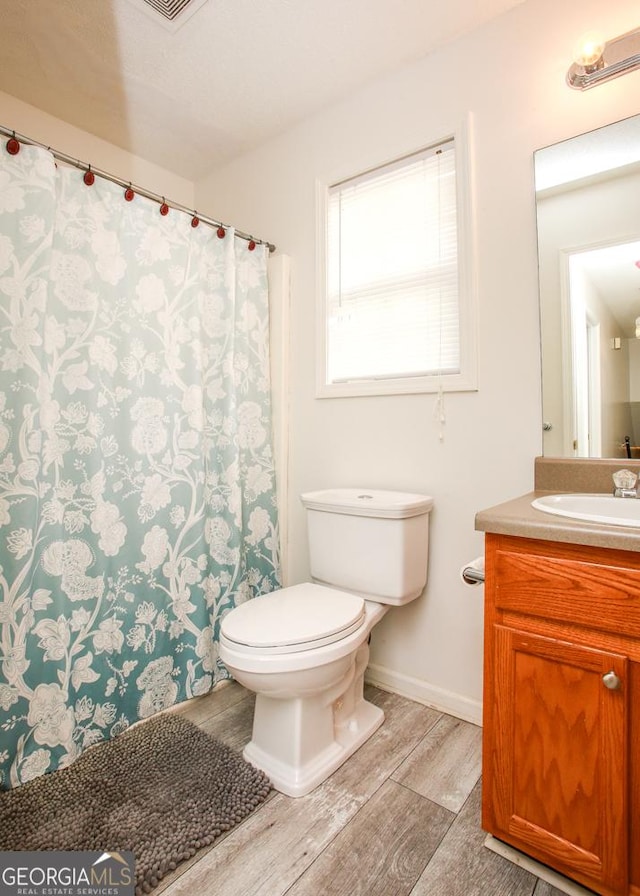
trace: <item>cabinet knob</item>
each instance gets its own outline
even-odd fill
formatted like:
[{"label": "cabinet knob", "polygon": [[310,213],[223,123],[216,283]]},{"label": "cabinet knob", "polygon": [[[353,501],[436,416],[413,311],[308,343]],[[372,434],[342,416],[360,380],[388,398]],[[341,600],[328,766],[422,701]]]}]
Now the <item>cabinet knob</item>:
[{"label": "cabinet knob", "polygon": [[602,680],[605,686],[606,687],[611,690],[618,690],[621,686],[621,679],[617,676],[615,672],[611,670],[612,671],[607,672],[602,675]]}]

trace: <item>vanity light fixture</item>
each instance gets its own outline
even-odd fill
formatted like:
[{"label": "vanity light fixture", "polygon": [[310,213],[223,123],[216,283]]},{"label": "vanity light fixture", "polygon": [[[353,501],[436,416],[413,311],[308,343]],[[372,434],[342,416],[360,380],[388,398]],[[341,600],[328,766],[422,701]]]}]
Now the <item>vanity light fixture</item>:
[{"label": "vanity light fixture", "polygon": [[635,319],[635,337],[640,340],[640,316]]},{"label": "vanity light fixture", "polygon": [[581,39],[574,55],[574,61],[569,70],[566,79],[569,86],[579,90],[585,90],[633,70],[640,68],[640,27],[607,42],[596,33],[587,34]]}]

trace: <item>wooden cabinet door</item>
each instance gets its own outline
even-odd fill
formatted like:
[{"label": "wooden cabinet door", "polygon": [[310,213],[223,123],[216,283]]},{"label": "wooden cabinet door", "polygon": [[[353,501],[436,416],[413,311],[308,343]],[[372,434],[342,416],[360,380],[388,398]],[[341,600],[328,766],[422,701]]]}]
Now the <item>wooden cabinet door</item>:
[{"label": "wooden cabinet door", "polygon": [[[489,788],[485,805],[491,807],[487,827],[499,837],[600,892],[627,893],[628,877],[626,781],[627,777],[627,659],[622,656],[495,625],[492,632],[494,669],[486,697],[492,700],[493,729],[485,741],[485,787]],[[612,671],[620,680],[617,689],[606,688],[602,676]]]}]

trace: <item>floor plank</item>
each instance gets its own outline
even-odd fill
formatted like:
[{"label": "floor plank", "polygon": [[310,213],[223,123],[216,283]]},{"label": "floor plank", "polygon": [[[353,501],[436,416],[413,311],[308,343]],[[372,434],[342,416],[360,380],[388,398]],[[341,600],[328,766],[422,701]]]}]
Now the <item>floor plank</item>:
[{"label": "floor plank", "polygon": [[532,896],[537,879],[531,874],[484,847],[485,833],[480,826],[481,785],[478,783],[448,831],[435,854],[411,892],[411,896]]},{"label": "floor plank", "polygon": [[197,724],[210,735],[221,741],[231,748],[240,752],[251,738],[252,732],[255,696],[245,694],[244,698],[229,704],[222,711],[205,716]]},{"label": "floor plank", "polygon": [[406,758],[426,734],[441,717],[442,713],[402,697],[374,688],[367,688],[365,692],[367,699],[381,707],[385,713],[384,723],[370,739],[362,745],[350,759],[333,774],[329,780],[337,788],[348,788],[351,793],[362,800],[369,798]]},{"label": "floor plank", "polygon": [[288,892],[287,896],[316,896],[329,893],[333,896],[402,896],[409,893],[455,817],[453,813],[388,779]]},{"label": "floor plank", "polygon": [[425,797],[455,812],[459,811],[481,775],[481,727],[444,715],[433,727],[392,776],[394,780],[405,785]]},{"label": "floor plank", "polygon": [[558,889],[546,881],[538,879],[533,896],[565,896],[565,891]]},{"label": "floor plank", "polygon": [[202,726],[205,731],[223,742],[233,749],[241,752],[251,739],[252,734],[254,710],[254,699],[252,697],[230,707],[222,713],[207,720]]},{"label": "floor plank", "polygon": [[238,703],[250,698],[249,692],[235,681],[226,681],[221,683],[208,693],[201,696],[184,701],[170,711],[183,715],[198,725],[217,715]]}]

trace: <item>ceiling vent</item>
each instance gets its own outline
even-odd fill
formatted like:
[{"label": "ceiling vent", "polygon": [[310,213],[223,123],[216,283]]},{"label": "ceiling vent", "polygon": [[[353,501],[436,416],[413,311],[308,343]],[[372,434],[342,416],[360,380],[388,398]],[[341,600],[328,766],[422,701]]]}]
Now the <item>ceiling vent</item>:
[{"label": "ceiling vent", "polygon": [[176,31],[196,12],[209,0],[129,0],[130,3],[155,21],[171,31]]}]

